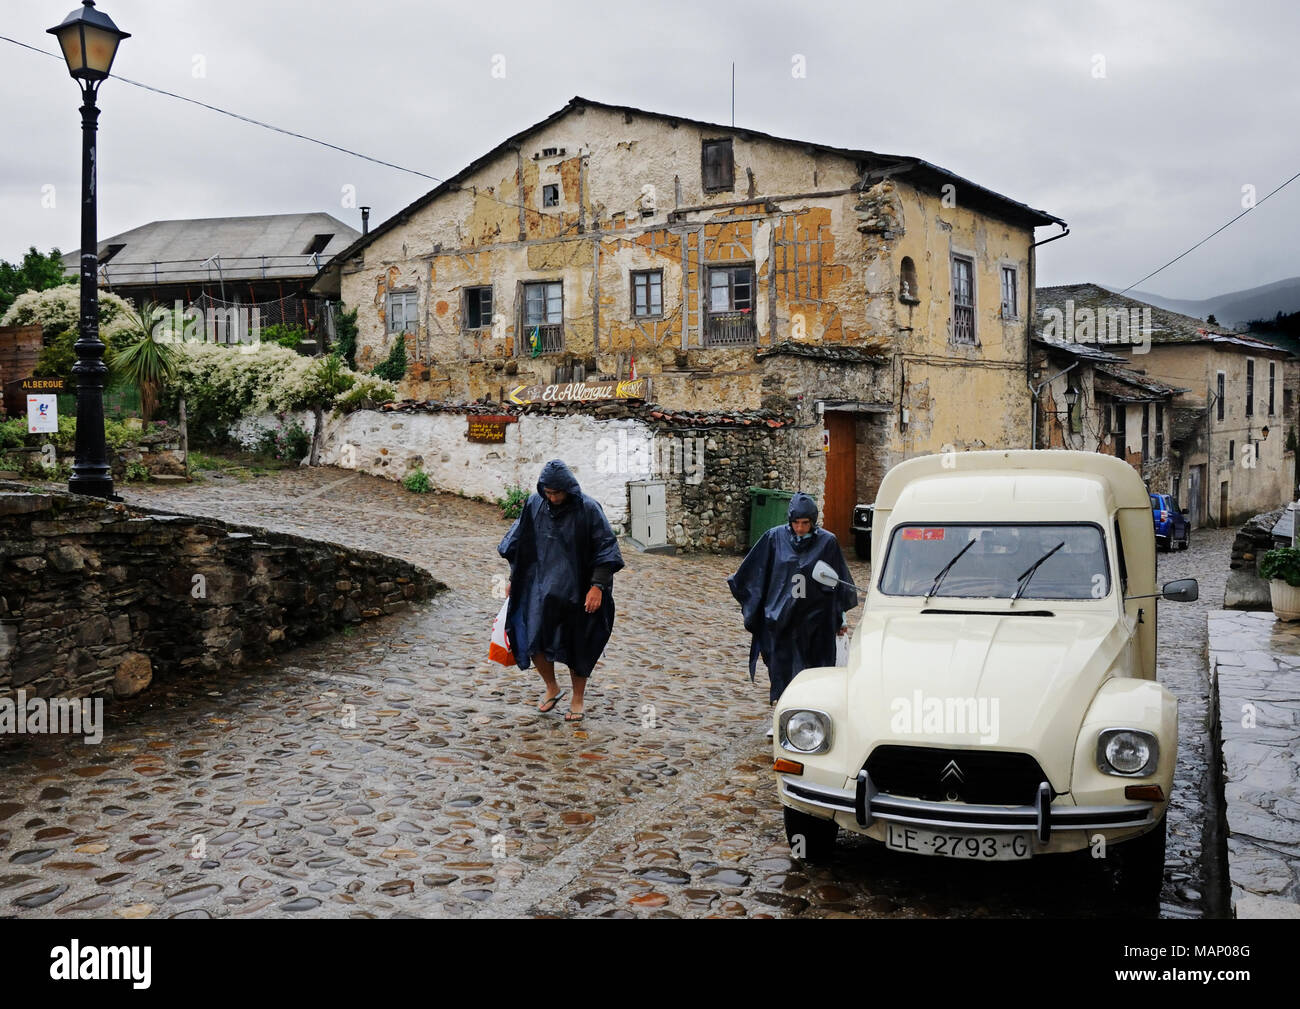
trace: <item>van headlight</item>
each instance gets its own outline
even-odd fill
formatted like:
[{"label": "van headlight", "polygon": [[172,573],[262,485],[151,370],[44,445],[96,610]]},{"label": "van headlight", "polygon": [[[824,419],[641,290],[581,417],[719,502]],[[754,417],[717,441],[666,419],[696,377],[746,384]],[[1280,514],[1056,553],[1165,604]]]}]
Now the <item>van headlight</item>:
[{"label": "van headlight", "polygon": [[797,753],[825,753],[831,748],[831,719],[825,712],[807,709],[792,709],[782,712],[779,720],[780,742],[783,748]]},{"label": "van headlight", "polygon": [[1116,728],[1102,731],[1099,736],[1097,750],[1097,767],[1104,773],[1134,777],[1150,775],[1155,769],[1159,759],[1159,745],[1155,734],[1144,730]]}]

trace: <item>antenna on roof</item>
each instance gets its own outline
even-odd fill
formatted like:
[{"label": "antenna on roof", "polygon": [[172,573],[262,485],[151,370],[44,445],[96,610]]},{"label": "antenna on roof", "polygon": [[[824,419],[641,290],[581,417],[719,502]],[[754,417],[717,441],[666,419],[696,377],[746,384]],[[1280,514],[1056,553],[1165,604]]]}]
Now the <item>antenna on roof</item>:
[{"label": "antenna on roof", "polygon": [[735,118],[735,65],[733,60],[731,67],[731,126],[734,130]]}]

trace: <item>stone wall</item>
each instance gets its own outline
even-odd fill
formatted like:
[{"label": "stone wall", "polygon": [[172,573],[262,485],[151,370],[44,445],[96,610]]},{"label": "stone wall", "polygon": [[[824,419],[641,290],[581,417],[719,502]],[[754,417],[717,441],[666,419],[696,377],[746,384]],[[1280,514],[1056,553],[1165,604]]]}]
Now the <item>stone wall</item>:
[{"label": "stone wall", "polygon": [[1226,582],[1224,609],[1259,610],[1271,610],[1271,601],[1268,583],[1257,575],[1258,561],[1262,554],[1277,545],[1270,532],[1283,514],[1283,508],[1252,517],[1239,529],[1233,541],[1230,564],[1231,571]]},{"label": "stone wall", "polygon": [[22,484],[0,482],[0,698],[24,689],[29,696],[130,696],[146,688],[154,676],[199,674],[269,656],[352,623],[397,611],[444,588],[430,574],[404,561],[378,554],[203,518],[169,514],[61,492],[30,493]]}]

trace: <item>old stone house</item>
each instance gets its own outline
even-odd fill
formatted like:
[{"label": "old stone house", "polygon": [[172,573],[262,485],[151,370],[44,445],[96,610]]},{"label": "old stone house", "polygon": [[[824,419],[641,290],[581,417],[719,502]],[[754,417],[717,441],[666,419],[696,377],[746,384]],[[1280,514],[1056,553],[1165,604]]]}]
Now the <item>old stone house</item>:
[{"label": "old stone house", "polygon": [[1185,390],[1163,384],[1125,366],[1126,358],[1092,345],[1035,339],[1031,384],[1035,398],[1035,447],[1099,452],[1123,458],[1138,470],[1151,492],[1173,493],[1174,462],[1197,411],[1174,406],[1174,398]]},{"label": "old stone house", "polygon": [[[502,411],[538,415],[523,403],[585,395],[566,380],[646,380],[618,419],[649,440],[705,438],[705,455],[691,506],[710,518],[692,531],[671,504],[687,474],[651,472],[668,480],[667,541],[716,549],[744,548],[749,486],[800,487],[821,500],[827,527],[846,539],[853,503],[872,500],[884,471],[903,458],[945,449],[1025,446],[1030,437],[1030,399],[1026,383],[1033,305],[1035,228],[1063,222],[919,159],[839,148],[578,98],[513,136],[334,256],[315,288],[359,309],[358,363],[372,368],[402,339],[409,365],[400,392],[443,418],[449,404],[494,401]],[[581,479],[601,477],[606,509],[616,522],[628,515],[631,474],[594,473],[610,432],[591,405],[568,409],[549,426],[510,424],[503,443],[464,451],[464,422],[413,438],[411,429],[351,433],[326,448],[364,468],[424,467],[438,486],[461,490],[472,481],[520,478],[549,452],[566,456]]]},{"label": "old stone house", "polygon": [[[1145,381],[1175,388],[1171,416],[1164,418],[1171,452],[1168,481],[1151,484],[1151,490],[1169,490],[1199,525],[1236,525],[1253,515],[1275,508],[1295,497],[1298,363],[1289,351],[1249,333],[1220,332],[1200,320],[1117,295],[1093,283],[1039,289],[1040,330],[1046,337],[1120,357],[1126,369],[1140,373]],[[1125,429],[1129,454],[1135,443],[1130,410]],[[1144,437],[1156,437],[1154,417],[1141,432]]]}]

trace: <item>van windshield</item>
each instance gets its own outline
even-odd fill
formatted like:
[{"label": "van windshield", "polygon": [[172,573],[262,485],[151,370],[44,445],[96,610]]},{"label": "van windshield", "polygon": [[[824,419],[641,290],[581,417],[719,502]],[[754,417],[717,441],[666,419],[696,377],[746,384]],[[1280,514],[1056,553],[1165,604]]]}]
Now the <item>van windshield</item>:
[{"label": "van windshield", "polygon": [[1098,599],[1110,594],[1110,578],[1103,537],[1098,526],[1088,523],[987,525],[953,523],[901,525],[892,531],[878,587],[883,594],[906,596],[992,597],[1034,599]]}]

